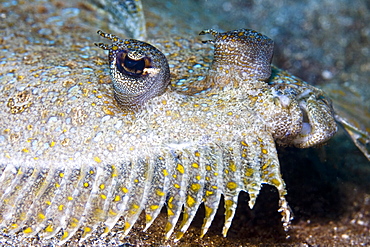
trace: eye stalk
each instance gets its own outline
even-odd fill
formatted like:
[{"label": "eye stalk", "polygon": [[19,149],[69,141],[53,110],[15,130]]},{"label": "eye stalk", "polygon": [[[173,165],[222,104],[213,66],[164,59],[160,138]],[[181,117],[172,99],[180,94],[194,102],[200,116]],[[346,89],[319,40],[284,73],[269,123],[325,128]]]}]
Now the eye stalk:
[{"label": "eye stalk", "polygon": [[153,46],[147,43],[141,41],[130,39],[121,39],[111,34],[106,34],[99,30],[98,34],[115,42],[110,45],[100,43],[95,45],[109,51],[110,72],[112,77],[112,81],[115,99],[122,108],[132,110],[136,110],[143,106],[149,100],[164,93],[170,82],[170,72],[167,60],[163,53]]},{"label": "eye stalk", "polygon": [[267,81],[271,75],[271,63],[273,55],[274,42],[266,36],[251,29],[241,29],[223,33],[219,33],[212,29],[201,31],[200,35],[211,34],[215,37],[214,40],[209,41],[205,41],[205,43],[213,43],[215,48],[214,59],[210,73],[216,72],[216,75],[224,73],[231,68],[233,68],[240,72],[240,77],[247,80],[251,80]]}]

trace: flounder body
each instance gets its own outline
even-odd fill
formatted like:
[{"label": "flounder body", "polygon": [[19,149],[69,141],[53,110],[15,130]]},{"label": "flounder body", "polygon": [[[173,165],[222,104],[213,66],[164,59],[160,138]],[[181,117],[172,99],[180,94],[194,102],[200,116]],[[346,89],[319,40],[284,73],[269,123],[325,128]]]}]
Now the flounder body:
[{"label": "flounder body", "polygon": [[[271,65],[273,42],[268,37],[247,28],[223,33],[207,30],[201,34],[211,33],[216,37],[207,44],[198,44],[185,40],[178,40],[172,43],[158,41],[155,46],[136,40],[123,40],[100,31],[100,35],[113,41],[113,45],[97,44],[109,52],[109,65],[113,81],[113,94],[110,85],[96,85],[85,82],[75,84],[68,81],[57,83],[53,80],[32,84],[18,93],[16,87],[10,87],[6,92],[8,117],[0,123],[8,145],[2,147],[0,187],[0,225],[6,233],[57,239],[61,245],[78,233],[79,239],[86,239],[93,233],[108,234],[120,218],[124,220],[123,236],[128,233],[144,209],[146,217],[146,229],[153,223],[163,207],[167,208],[168,222],[165,228],[165,237],[170,238],[182,212],[182,219],[174,240],[180,239],[188,228],[200,205],[204,202],[205,214],[201,237],[206,233],[212,222],[222,195],[225,200],[225,223],[222,235],[226,236],[235,212],[240,191],[249,192],[249,206],[253,207],[262,185],[269,184],[278,189],[283,226],[288,229],[292,216],[285,197],[286,192],[276,151],[276,143],[305,148],[325,142],[337,131],[330,102],[320,90]],[[192,69],[193,77],[181,77]],[[179,62],[179,52],[185,53]],[[28,124],[21,129],[19,122]]]}]

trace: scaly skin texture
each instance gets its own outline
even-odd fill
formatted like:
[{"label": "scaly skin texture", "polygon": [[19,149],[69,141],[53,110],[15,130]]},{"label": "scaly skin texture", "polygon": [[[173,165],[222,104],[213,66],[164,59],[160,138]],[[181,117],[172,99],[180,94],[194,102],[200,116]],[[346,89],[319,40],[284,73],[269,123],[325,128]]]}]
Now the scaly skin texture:
[{"label": "scaly skin texture", "polygon": [[[250,198],[249,204],[252,208],[263,183],[277,187],[284,227],[288,227],[291,219],[290,211],[285,199],[286,189],[280,173],[280,167],[276,152],[275,141],[284,145],[311,146],[327,140],[336,130],[330,104],[321,91],[273,67],[271,76],[266,72],[261,76],[249,70],[251,66],[235,63],[245,58],[258,57],[257,64],[262,64],[262,71],[268,71],[270,56],[255,56],[255,52],[272,48],[260,46],[260,42],[252,42],[258,49],[249,49],[249,43],[257,37],[268,38],[250,30],[239,30],[220,34],[210,30],[215,36],[215,53],[219,55],[208,69],[209,60],[207,51],[195,52],[200,46],[185,40],[179,40],[171,44],[157,42],[161,50],[173,51],[168,56],[174,78],[166,92],[156,93],[146,100],[138,110],[120,109],[114,102],[110,86],[101,86],[98,91],[93,83],[77,83],[67,79],[63,81],[30,81],[26,89],[18,82],[3,89],[7,116],[1,124],[8,145],[2,149],[1,170],[1,225],[6,233],[33,236],[37,233],[42,239],[55,236],[56,241],[65,242],[76,234],[78,238],[85,239],[95,232],[107,234],[114,227],[120,216],[124,218],[123,234],[127,234],[144,209],[148,228],[166,202],[169,221],[165,228],[166,237],[170,237],[184,204],[183,220],[175,237],[179,240],[186,231],[200,204],[204,201],[206,212],[202,232],[204,236],[213,219],[222,193],[225,197],[225,236],[230,226],[235,212],[239,191],[248,191]],[[141,53],[144,46],[147,58],[164,62],[157,50],[146,44],[128,40],[128,45],[138,45],[136,52]],[[116,61],[112,58],[109,65],[114,72],[113,83],[123,83]],[[191,55],[184,63],[179,63],[176,50],[181,51],[186,47]],[[189,63],[193,71],[205,72],[190,78],[181,78],[182,69],[189,70]],[[45,72],[63,78],[62,72],[48,68]],[[110,48],[125,46],[120,40]],[[166,76],[161,76],[163,85],[167,85]],[[28,123],[20,129],[18,122]],[[234,46],[241,52],[234,55]],[[168,74],[165,68],[162,75]],[[95,97],[88,93],[94,91]]]}]

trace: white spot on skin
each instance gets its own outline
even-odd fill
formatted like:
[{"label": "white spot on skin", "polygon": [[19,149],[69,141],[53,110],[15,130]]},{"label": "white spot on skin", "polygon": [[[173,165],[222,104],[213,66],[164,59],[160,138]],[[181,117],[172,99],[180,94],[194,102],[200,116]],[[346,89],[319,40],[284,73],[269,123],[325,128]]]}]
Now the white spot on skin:
[{"label": "white spot on skin", "polygon": [[111,116],[107,115],[103,117],[101,121],[104,123],[105,122],[109,120],[111,118],[109,117]]},{"label": "white spot on skin", "polygon": [[57,117],[53,116],[49,118],[48,123],[49,124],[56,122],[58,119]]},{"label": "white spot on skin", "polygon": [[93,140],[95,141],[93,142],[99,142],[101,139],[103,132],[101,131],[97,133]]},{"label": "white spot on skin", "polygon": [[282,106],[284,107],[288,107],[289,106],[291,102],[290,98],[285,95],[282,95],[278,97]]},{"label": "white spot on skin", "polygon": [[118,129],[120,129],[122,125],[123,121],[122,120],[118,120],[116,124],[115,123],[115,128]]}]

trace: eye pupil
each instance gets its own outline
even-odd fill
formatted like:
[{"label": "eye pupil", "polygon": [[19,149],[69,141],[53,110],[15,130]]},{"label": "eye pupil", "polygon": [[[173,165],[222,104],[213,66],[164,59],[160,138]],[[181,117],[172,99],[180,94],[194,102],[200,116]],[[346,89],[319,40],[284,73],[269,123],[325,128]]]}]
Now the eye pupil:
[{"label": "eye pupil", "polygon": [[145,67],[145,62],[143,58],[139,60],[134,60],[126,56],[124,59],[123,64],[124,66],[127,70],[136,74],[142,74]]},{"label": "eye pupil", "polygon": [[146,68],[150,68],[151,66],[151,60],[147,57],[143,56],[140,54],[133,53],[133,54],[129,53],[126,51],[121,51],[117,53],[117,58],[116,65],[118,70],[123,74],[133,76],[140,76],[145,75],[144,70]]}]

